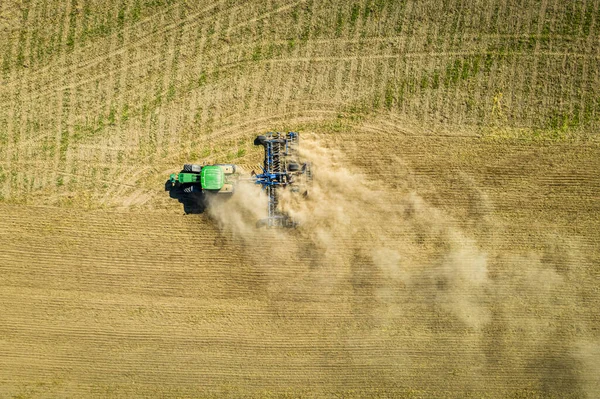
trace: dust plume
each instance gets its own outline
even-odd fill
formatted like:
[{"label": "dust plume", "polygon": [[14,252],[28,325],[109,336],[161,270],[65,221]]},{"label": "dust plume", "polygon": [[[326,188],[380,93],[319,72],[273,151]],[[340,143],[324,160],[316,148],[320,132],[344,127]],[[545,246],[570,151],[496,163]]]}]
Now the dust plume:
[{"label": "dust plume", "polygon": [[600,341],[593,342],[589,341],[582,341],[575,346],[574,353],[574,357],[581,362],[581,368],[583,371],[580,375],[581,383],[588,398],[596,398],[600,397]]},{"label": "dust plume", "polygon": [[[232,232],[237,237],[244,239],[251,239],[256,233],[256,221],[267,216],[267,209],[268,199],[261,191],[260,187],[247,180],[242,180],[236,186],[235,192],[232,196],[216,194],[211,195],[206,198],[209,204],[208,209],[210,217],[218,223],[220,229]],[[249,176],[249,172],[241,170],[239,174]]]},{"label": "dust plume", "polygon": [[[414,192],[390,193],[386,186],[376,180],[377,174],[366,175],[355,171],[343,164],[342,154],[315,141],[304,139],[301,148],[301,157],[311,163],[315,177],[308,188],[308,198],[282,189],[280,197],[281,207],[301,226],[294,231],[285,231],[275,234],[288,255],[297,254],[313,266],[306,271],[309,282],[305,289],[323,292],[342,292],[350,288],[348,283],[361,285],[360,280],[374,279],[379,285],[371,294],[377,300],[388,301],[397,296],[399,291],[417,290],[424,284],[436,287],[431,299],[471,328],[480,329],[489,319],[489,313],[484,305],[487,282],[487,255],[479,249],[473,240],[454,228],[442,212],[428,205]],[[267,233],[255,227],[256,220],[265,217],[267,199],[259,187],[248,182],[242,182],[233,198],[225,202],[216,202],[210,208],[210,214],[221,227],[243,241],[250,242]],[[257,259],[257,268],[263,262]]]},{"label": "dust plume", "polygon": [[[269,239],[268,253],[249,250],[247,256],[266,276],[268,296],[277,308],[279,301],[333,301],[349,307],[342,321],[353,331],[348,337],[350,347],[358,338],[393,346],[397,343],[396,334],[409,326],[415,331],[421,331],[427,343],[440,356],[447,352],[452,364],[439,363],[439,367],[466,369],[463,379],[457,378],[455,383],[475,389],[483,389],[500,363],[518,369],[525,375],[536,369],[535,385],[543,392],[566,391],[578,392],[577,378],[571,376],[584,370],[597,370],[597,363],[570,339],[563,339],[570,326],[578,323],[573,315],[577,307],[577,296],[559,298],[553,293],[568,291],[571,270],[584,259],[581,255],[569,258],[572,249],[549,246],[547,252],[507,253],[489,247],[485,248],[460,227],[460,223],[442,210],[430,205],[417,193],[406,188],[391,189],[377,171],[360,172],[347,165],[341,153],[315,140],[303,139],[300,156],[312,164],[314,178],[306,198],[282,189],[280,205],[300,226],[293,230],[258,230],[255,222],[266,215],[266,197],[255,184],[242,184],[232,199],[211,208],[210,213],[223,229],[246,245]],[[436,338],[437,333],[452,336],[453,346],[447,346]],[[409,355],[398,355],[398,367],[410,367]],[[587,387],[597,382],[591,373],[584,378]],[[487,218],[486,223],[500,232],[503,227]],[[570,371],[558,378],[557,370]],[[423,386],[432,382],[423,377]],[[322,318],[330,317],[325,308]]]}]

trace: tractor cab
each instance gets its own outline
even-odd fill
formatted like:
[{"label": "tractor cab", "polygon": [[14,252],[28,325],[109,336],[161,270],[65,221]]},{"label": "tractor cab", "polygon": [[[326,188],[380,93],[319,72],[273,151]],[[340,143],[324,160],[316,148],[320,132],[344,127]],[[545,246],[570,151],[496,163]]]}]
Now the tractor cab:
[{"label": "tractor cab", "polygon": [[224,172],[221,167],[216,165],[210,166],[204,166],[200,173],[200,179],[201,185],[204,190],[219,190],[223,187],[225,178],[224,177]]},{"label": "tractor cab", "polygon": [[182,172],[175,174],[171,174],[169,180],[172,186],[182,186],[186,193],[198,192],[219,193],[227,194],[233,192],[236,179],[236,169],[235,165],[220,164],[203,166],[194,164],[185,164]]}]

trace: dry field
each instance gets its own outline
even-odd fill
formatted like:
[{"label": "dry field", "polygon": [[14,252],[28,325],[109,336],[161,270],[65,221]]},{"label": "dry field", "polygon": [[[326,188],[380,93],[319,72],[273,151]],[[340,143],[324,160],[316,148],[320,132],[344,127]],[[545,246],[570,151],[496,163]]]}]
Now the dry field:
[{"label": "dry field", "polygon": [[[2,0],[0,8],[0,398],[111,397],[308,397],[599,398],[600,391],[600,0],[358,0],[354,1]],[[251,144],[255,134],[270,130],[298,130],[303,136],[307,154],[318,167],[310,199],[287,205],[303,227],[281,233],[251,227],[262,200],[249,191],[207,214],[184,216],[182,206],[164,191],[165,179],[185,162],[234,162],[249,169],[260,162],[262,152]]]}]

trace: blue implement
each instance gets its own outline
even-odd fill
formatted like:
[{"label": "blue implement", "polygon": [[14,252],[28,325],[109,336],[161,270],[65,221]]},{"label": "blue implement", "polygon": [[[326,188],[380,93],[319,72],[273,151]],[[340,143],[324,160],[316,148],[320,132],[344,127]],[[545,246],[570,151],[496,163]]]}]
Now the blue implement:
[{"label": "blue implement", "polygon": [[298,154],[299,134],[295,132],[282,133],[278,132],[270,132],[265,135],[257,137],[254,144],[264,146],[265,153],[263,166],[261,168],[263,173],[254,175],[255,183],[261,185],[262,189],[266,191],[269,201],[268,206],[268,214],[267,218],[260,220],[256,225],[270,227],[296,227],[297,223],[292,220],[279,206],[278,191],[287,187],[295,184],[298,176],[303,174],[309,176],[308,170],[310,166],[308,163],[304,163],[301,168],[298,162]]}]

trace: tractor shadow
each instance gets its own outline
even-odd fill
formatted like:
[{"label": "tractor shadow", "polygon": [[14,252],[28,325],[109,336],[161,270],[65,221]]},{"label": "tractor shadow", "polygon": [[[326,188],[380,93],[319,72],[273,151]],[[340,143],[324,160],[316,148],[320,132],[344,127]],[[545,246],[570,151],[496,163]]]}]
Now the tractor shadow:
[{"label": "tractor shadow", "polygon": [[204,193],[188,193],[184,192],[183,187],[177,185],[177,186],[172,185],[168,179],[165,183],[165,191],[168,191],[170,198],[177,199],[183,206],[185,214],[200,214],[204,212],[206,208],[206,201]]}]

